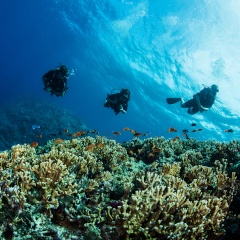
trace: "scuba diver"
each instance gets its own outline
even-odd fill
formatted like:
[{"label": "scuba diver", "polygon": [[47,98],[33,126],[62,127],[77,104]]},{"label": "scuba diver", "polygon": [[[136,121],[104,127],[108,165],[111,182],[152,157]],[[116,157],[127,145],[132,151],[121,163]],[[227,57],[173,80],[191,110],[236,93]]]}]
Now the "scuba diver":
[{"label": "scuba diver", "polygon": [[200,111],[201,113],[204,111],[208,111],[212,106],[215,100],[217,92],[219,92],[219,87],[215,84],[214,84],[210,87],[208,87],[204,85],[204,89],[203,89],[198,93],[193,95],[193,98],[189,100],[186,102],[184,102],[183,98],[167,98],[166,100],[168,104],[173,104],[178,102],[181,101],[181,107],[184,108],[188,108],[188,114],[192,114],[191,115],[195,114]]},{"label": "scuba diver", "polygon": [[66,92],[68,88],[67,87],[67,80],[69,75],[69,71],[67,67],[65,65],[61,65],[60,63],[60,66],[47,72],[47,73],[43,75],[42,79],[45,87],[44,88],[45,91],[50,92],[51,92],[51,95],[55,94],[57,97],[65,95]]},{"label": "scuba diver", "polygon": [[[121,89],[120,93],[112,94],[113,89],[111,92],[111,96],[110,94],[107,94],[107,96],[106,100],[104,104],[104,107],[111,107],[114,111],[116,116],[120,111],[125,114],[127,111],[128,106],[128,102],[130,99],[130,91],[127,89]],[[116,90],[115,88],[114,90]]]}]

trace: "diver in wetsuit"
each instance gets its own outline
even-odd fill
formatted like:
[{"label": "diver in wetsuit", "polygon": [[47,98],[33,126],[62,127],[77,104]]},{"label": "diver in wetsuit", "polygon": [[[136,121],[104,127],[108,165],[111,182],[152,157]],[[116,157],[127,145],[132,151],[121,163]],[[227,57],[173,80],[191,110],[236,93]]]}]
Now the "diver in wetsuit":
[{"label": "diver in wetsuit", "polygon": [[67,80],[69,75],[69,71],[67,67],[64,65],[60,65],[60,66],[47,72],[47,73],[43,75],[42,79],[45,87],[44,88],[45,91],[50,92],[51,92],[51,95],[55,94],[57,97],[65,95],[66,92],[68,88],[67,87]]},{"label": "diver in wetsuit", "polygon": [[167,103],[169,104],[173,104],[177,102],[181,101],[181,107],[184,108],[188,108],[188,114],[192,114],[191,115],[195,114],[200,111],[201,113],[205,111],[207,111],[211,108],[215,101],[217,92],[219,92],[219,89],[217,85],[215,84],[214,83],[211,87],[207,87],[205,86],[203,90],[202,90],[198,93],[194,95],[192,99],[191,99],[186,102],[184,102],[183,98],[167,98]]},{"label": "diver in wetsuit", "polygon": [[122,89],[120,93],[112,94],[107,94],[107,96],[106,100],[104,104],[104,107],[111,107],[114,111],[116,116],[120,111],[125,114],[127,111],[128,106],[128,102],[130,99],[130,91],[127,89]]}]

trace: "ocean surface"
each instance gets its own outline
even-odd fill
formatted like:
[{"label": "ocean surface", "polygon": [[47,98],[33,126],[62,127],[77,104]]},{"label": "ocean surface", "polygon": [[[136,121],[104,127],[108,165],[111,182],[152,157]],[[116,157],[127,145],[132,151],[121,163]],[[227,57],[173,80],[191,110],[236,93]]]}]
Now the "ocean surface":
[{"label": "ocean surface", "polygon": [[[189,136],[200,140],[215,139],[219,141],[227,141],[238,138],[240,130],[239,116],[240,112],[240,73],[239,69],[240,55],[239,43],[240,39],[240,2],[236,0],[220,0],[216,1],[204,0],[170,0],[166,1],[154,0],[128,0],[48,0],[34,1],[30,0],[20,1],[0,1],[0,27],[1,31],[0,46],[1,63],[0,68],[1,78],[0,97],[0,107],[15,99],[35,98],[51,101],[73,112],[90,127],[97,130],[101,136],[106,136],[106,130],[110,136],[113,131],[120,131],[124,128],[128,127],[142,133],[151,132],[148,137],[163,136],[167,138],[182,137],[182,129],[189,129]],[[165,102],[167,97],[182,97],[186,100],[191,99],[193,95],[203,89],[203,85],[210,86],[217,83],[220,90],[213,106],[208,112],[198,113],[193,116],[188,114],[186,109],[180,108],[180,104],[169,105]],[[67,94],[62,97],[52,96],[43,90],[42,76],[51,69],[57,67],[60,63],[67,66],[70,70]],[[128,88],[131,93],[127,114],[120,113],[116,117],[113,110],[103,107],[106,96],[112,89]],[[119,142],[132,140],[133,136],[130,132],[122,132],[121,136],[115,137]],[[190,127],[190,123],[197,123],[196,129],[203,128],[201,132],[191,132],[194,128]],[[171,127],[177,128],[178,132],[170,133],[166,131]],[[224,129],[234,129],[233,133],[225,133]],[[36,107],[35,112],[41,111]]]}]

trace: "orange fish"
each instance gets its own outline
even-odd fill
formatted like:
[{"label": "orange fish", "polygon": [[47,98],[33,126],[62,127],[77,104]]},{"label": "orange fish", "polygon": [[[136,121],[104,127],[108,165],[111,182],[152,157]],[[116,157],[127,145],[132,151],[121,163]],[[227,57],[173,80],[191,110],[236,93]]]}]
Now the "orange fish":
[{"label": "orange fish", "polygon": [[152,149],[156,147],[156,145],[155,143],[152,147]]},{"label": "orange fish", "polygon": [[134,130],[130,130],[131,133],[135,134],[136,132]]},{"label": "orange fish", "polygon": [[147,133],[145,133],[144,132],[143,137],[147,135]]},{"label": "orange fish", "polygon": [[66,129],[65,128],[64,133],[67,133],[68,131],[68,129]]},{"label": "orange fish", "polygon": [[172,143],[173,142],[177,140],[181,138],[180,137],[176,137],[172,139]]},{"label": "orange fish", "polygon": [[123,156],[122,156],[119,158],[123,161],[125,161],[127,159]]},{"label": "orange fish", "polygon": [[224,132],[228,132],[228,130],[224,130]]},{"label": "orange fish", "polygon": [[124,131],[131,130],[127,127],[125,128],[123,128],[122,131]]},{"label": "orange fish", "polygon": [[65,141],[62,139],[56,139],[55,142],[55,144],[59,143],[63,143]]},{"label": "orange fish", "polygon": [[84,131],[80,131],[74,134],[73,135],[73,136],[78,137],[84,135],[86,133]]},{"label": "orange fish", "polygon": [[112,165],[111,168],[113,169],[118,166],[115,165]]},{"label": "orange fish", "polygon": [[155,136],[155,138],[158,138],[158,136]]},{"label": "orange fish", "polygon": [[130,164],[126,164],[127,167],[132,167],[132,165]]},{"label": "orange fish", "polygon": [[198,131],[202,131],[204,129],[198,129]]},{"label": "orange fish", "polygon": [[182,134],[183,137],[186,137],[186,134]]},{"label": "orange fish", "polygon": [[114,132],[113,130],[113,134],[117,135],[121,135],[121,133],[119,132]]},{"label": "orange fish", "polygon": [[134,154],[132,150],[129,151],[132,156]]},{"label": "orange fish", "polygon": [[138,153],[140,154],[141,153],[141,149],[138,149]]},{"label": "orange fish", "polygon": [[98,147],[105,147],[105,144],[100,143],[99,142]]},{"label": "orange fish", "polygon": [[93,130],[95,131],[92,131],[92,134],[95,134],[97,130]]},{"label": "orange fish", "polygon": [[196,130],[192,130],[191,132],[197,132],[199,130],[194,129]]},{"label": "orange fish", "polygon": [[170,132],[177,132],[177,130],[175,128],[171,127],[167,130],[168,134]]},{"label": "orange fish", "polygon": [[41,134],[36,137],[41,138],[42,138],[42,135]]},{"label": "orange fish", "polygon": [[37,142],[33,142],[29,145],[32,147],[37,147],[38,145],[38,143]]},{"label": "orange fish", "polygon": [[151,151],[149,154],[149,157],[153,156],[151,157],[155,156]]},{"label": "orange fish", "polygon": [[73,136],[73,134],[66,134],[66,136]]},{"label": "orange fish", "polygon": [[86,150],[91,151],[92,151],[92,149],[96,147],[94,144],[91,144],[87,146],[86,149]]},{"label": "orange fish", "polygon": [[108,134],[107,130],[106,133],[107,134]]},{"label": "orange fish", "polygon": [[90,130],[85,133],[88,134],[91,132],[91,131]]},{"label": "orange fish", "polygon": [[156,148],[155,147],[154,152],[162,152],[162,149]]},{"label": "orange fish", "polygon": [[140,137],[138,136],[142,135],[142,133],[136,132],[134,135],[134,137]]}]

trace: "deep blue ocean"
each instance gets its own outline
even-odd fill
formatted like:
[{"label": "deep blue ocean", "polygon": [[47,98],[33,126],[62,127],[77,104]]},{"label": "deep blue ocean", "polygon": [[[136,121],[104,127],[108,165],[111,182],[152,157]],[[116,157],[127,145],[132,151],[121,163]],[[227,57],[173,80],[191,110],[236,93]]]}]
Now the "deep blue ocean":
[{"label": "deep blue ocean", "polygon": [[[206,0],[148,0],[44,0],[38,1],[26,0],[22,1],[10,0],[0,2],[0,54],[1,58],[0,71],[1,75],[0,100],[0,107],[13,99],[31,97],[48,100],[74,112],[90,127],[99,131],[101,136],[105,136],[106,132],[121,131],[125,126],[142,133],[151,132],[148,137],[162,136],[166,138],[181,137],[183,128],[191,130],[190,123],[197,123],[197,128],[203,128],[201,132],[189,133],[189,137],[193,137],[199,140],[215,139],[219,141],[227,141],[238,138],[240,127],[239,115],[240,111],[240,72],[239,68],[240,56],[240,2],[236,0],[220,0],[216,1]],[[213,107],[207,112],[191,115],[187,114],[187,109],[180,108],[180,104],[169,105],[165,102],[167,97],[182,97],[186,100],[191,99],[193,95],[203,89],[203,84],[209,86],[216,83],[220,89]],[[43,90],[42,75],[51,69],[57,67],[60,63],[67,66],[71,74],[68,81],[68,89],[66,95],[62,97],[52,96]],[[116,117],[113,110],[103,107],[107,94],[113,89],[129,88],[131,94],[127,114],[119,113]],[[130,132],[123,132],[117,138],[120,142],[131,140],[133,136]],[[178,133],[166,133],[170,127],[176,128]],[[234,133],[225,133],[224,129],[233,129]]]}]

